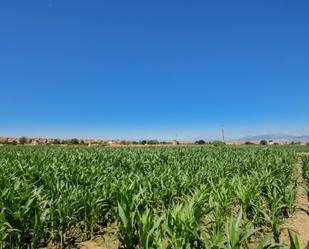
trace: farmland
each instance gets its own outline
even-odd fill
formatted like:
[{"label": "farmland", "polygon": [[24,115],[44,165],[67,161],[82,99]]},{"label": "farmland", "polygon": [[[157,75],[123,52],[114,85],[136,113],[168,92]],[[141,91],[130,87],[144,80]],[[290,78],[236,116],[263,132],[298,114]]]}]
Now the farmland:
[{"label": "farmland", "polygon": [[[267,243],[280,244],[281,222],[294,213],[297,193],[297,176],[295,166],[300,157],[291,149],[279,148],[247,147],[237,148],[225,146],[215,147],[208,146],[168,147],[140,147],[100,148],[43,146],[39,147],[8,147],[0,147],[0,186],[1,190],[0,203],[0,248],[40,248],[51,246],[62,248],[76,248],[80,242],[93,239],[107,234],[116,238],[121,248],[246,248],[251,245],[262,249]],[[302,160],[304,166],[303,175],[305,179],[309,180],[309,159],[303,155]]]}]

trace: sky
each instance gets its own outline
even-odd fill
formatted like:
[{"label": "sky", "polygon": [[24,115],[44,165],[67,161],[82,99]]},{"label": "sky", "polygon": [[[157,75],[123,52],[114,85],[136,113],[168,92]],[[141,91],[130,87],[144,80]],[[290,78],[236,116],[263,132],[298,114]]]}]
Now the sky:
[{"label": "sky", "polygon": [[121,139],[138,139],[153,138],[164,140],[175,138],[181,140],[200,139],[218,139],[222,135],[220,126],[224,123],[226,138],[237,138],[241,136],[281,132],[297,134],[309,134],[309,0],[238,1],[222,0],[216,1],[198,0],[194,1],[172,0],[141,1],[69,0],[3,0],[0,4],[0,136],[67,137]]}]

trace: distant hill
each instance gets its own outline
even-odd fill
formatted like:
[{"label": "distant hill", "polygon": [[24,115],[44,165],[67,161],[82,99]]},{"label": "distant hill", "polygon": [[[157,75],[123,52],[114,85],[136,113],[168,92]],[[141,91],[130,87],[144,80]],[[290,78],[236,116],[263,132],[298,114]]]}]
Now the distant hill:
[{"label": "distant hill", "polygon": [[244,137],[236,141],[256,141],[265,140],[284,141],[294,141],[305,142],[309,142],[309,135],[295,136],[296,135],[282,134],[263,134],[265,135],[250,136]]}]

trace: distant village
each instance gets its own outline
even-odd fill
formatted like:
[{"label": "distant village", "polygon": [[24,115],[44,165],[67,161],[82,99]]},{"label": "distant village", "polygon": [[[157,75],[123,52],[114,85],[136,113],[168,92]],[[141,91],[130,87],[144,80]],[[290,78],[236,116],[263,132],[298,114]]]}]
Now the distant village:
[{"label": "distant village", "polygon": [[81,139],[73,138],[69,139],[51,138],[38,138],[18,137],[20,138],[12,137],[0,137],[0,146],[7,145],[27,145],[31,146],[42,145],[56,145],[63,146],[74,145],[97,146],[123,146],[125,145],[140,146],[171,145],[175,146],[180,145],[202,145],[206,144],[217,145],[224,145],[222,144],[231,145],[309,145],[308,142],[285,141],[279,140],[278,141],[272,140],[248,141],[207,141],[203,140],[189,141],[181,141],[173,140],[169,141],[147,140],[141,140],[137,141],[131,140],[113,140],[91,139]]},{"label": "distant village", "polygon": [[[35,146],[36,145],[76,145],[99,146],[106,146],[129,145],[177,145],[181,143],[176,140],[169,141],[147,140],[134,141],[128,140],[113,140],[91,139],[81,139],[73,138],[69,139],[51,138],[38,138],[18,137],[20,138],[12,137],[0,137],[0,145],[31,145]],[[185,141],[181,144],[187,144]]]}]

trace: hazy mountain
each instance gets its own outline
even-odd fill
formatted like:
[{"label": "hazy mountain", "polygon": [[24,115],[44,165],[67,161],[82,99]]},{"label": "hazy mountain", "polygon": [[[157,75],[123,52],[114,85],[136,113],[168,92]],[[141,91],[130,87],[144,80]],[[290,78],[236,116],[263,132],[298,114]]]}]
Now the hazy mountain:
[{"label": "hazy mountain", "polygon": [[303,135],[299,136],[286,134],[265,134],[263,135],[249,136],[238,139],[238,141],[256,141],[265,140],[284,141],[292,141],[309,142],[309,135]]}]

